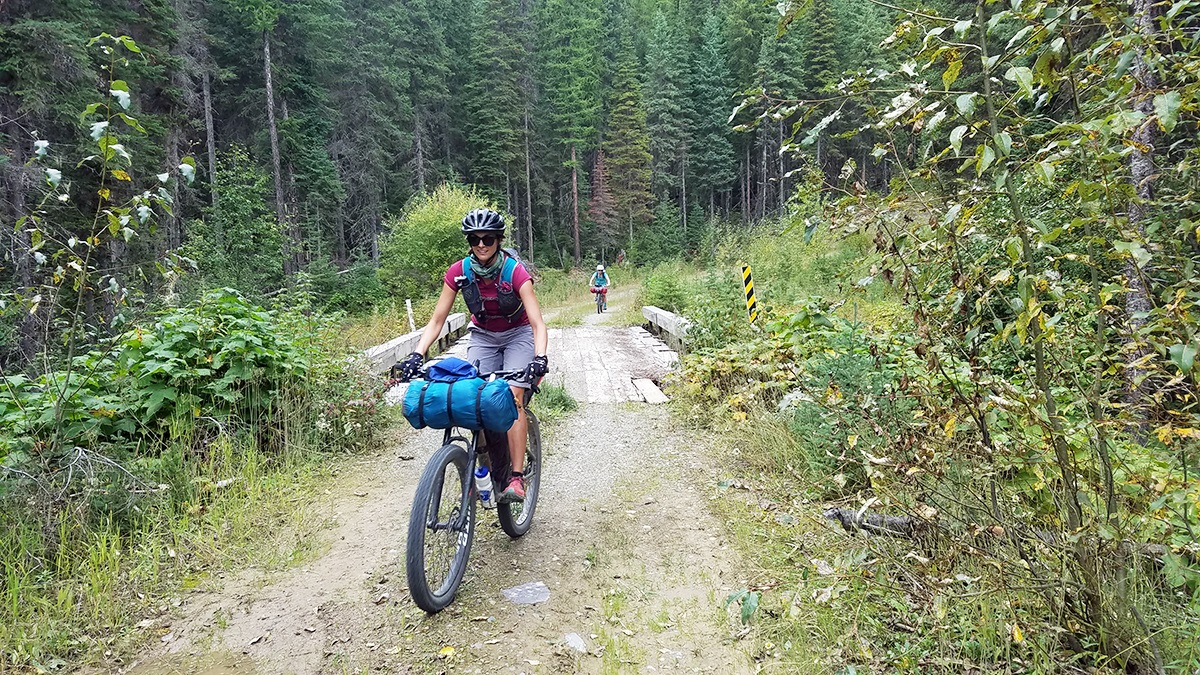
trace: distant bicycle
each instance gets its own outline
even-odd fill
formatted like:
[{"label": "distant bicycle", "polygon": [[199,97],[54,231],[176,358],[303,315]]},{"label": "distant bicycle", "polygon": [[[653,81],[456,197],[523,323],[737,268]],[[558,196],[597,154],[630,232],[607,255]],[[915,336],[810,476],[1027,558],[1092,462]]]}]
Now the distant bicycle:
[{"label": "distant bicycle", "polygon": [[[445,429],[442,446],[427,463],[417,485],[407,535],[406,574],[410,593],[418,607],[429,613],[438,613],[452,602],[464,575],[475,531],[476,507],[481,500],[473,477],[484,451],[490,468],[494,499],[499,487],[508,483],[511,469],[506,433],[477,429]],[[526,414],[528,419],[528,438],[524,469],[526,496],[523,502],[495,504],[500,527],[512,538],[518,538],[529,532],[539,496],[541,459],[540,422],[527,405],[538,388],[536,382],[525,393]],[[517,379],[523,371],[500,371],[491,374],[489,378]]]},{"label": "distant bicycle", "polygon": [[597,314],[601,313],[607,309],[607,288],[603,287],[593,287],[589,290],[594,294],[597,308]]}]

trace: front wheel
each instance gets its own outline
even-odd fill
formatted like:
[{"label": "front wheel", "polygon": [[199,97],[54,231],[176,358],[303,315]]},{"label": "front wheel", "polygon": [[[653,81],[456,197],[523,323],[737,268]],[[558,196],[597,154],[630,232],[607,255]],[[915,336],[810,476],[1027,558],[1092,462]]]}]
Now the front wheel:
[{"label": "front wheel", "polygon": [[499,504],[497,508],[498,520],[504,532],[513,538],[521,537],[530,530],[540,491],[540,481],[542,452],[540,434],[540,423],[534,414],[526,408],[528,423],[528,438],[525,456],[524,472],[526,479],[526,497],[524,502]]},{"label": "front wheel", "polygon": [[452,602],[464,575],[473,539],[475,520],[475,502],[472,498],[467,451],[459,445],[447,444],[435,453],[426,466],[418,483],[411,512],[407,539],[406,574],[410,592],[417,606],[429,613],[439,612]]}]

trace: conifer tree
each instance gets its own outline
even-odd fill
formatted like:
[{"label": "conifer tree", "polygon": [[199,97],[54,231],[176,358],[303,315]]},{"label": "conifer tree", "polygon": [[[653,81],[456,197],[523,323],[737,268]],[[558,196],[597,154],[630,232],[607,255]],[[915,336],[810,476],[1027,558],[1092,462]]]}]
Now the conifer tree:
[{"label": "conifer tree", "polygon": [[680,34],[662,11],[657,14],[647,57],[648,80],[646,84],[647,123],[651,141],[650,148],[653,157],[652,170],[652,184],[654,192],[661,198],[667,197],[671,191],[682,189],[685,156],[691,140],[687,86],[684,70],[686,52]]},{"label": "conifer tree", "polygon": [[520,45],[515,38],[518,26],[517,6],[515,0],[475,0],[472,22],[471,72],[465,95],[467,146],[471,153],[470,174],[475,181],[488,187],[491,195],[498,200],[505,194],[506,180],[512,173],[522,150],[520,131],[523,122],[524,104],[521,96],[520,79],[522,70]]},{"label": "conifer tree", "polygon": [[705,21],[701,35],[702,41],[694,75],[695,107],[697,112],[696,139],[692,156],[693,173],[698,188],[702,191],[701,198],[709,204],[711,213],[716,194],[727,189],[736,178],[736,165],[727,121],[732,99],[729,83],[731,79],[724,47],[721,20],[715,15],[709,15]]},{"label": "conifer tree", "polygon": [[806,65],[805,72],[805,86],[809,92],[815,92],[834,85],[841,71],[838,53],[839,40],[840,36],[830,0],[813,0],[805,22],[803,60]]},{"label": "conifer tree", "polygon": [[602,106],[601,94],[602,28],[600,0],[550,0],[543,5],[540,42],[544,93],[548,105],[552,128],[556,130],[557,141],[570,152],[566,166],[570,169],[571,215],[575,264],[579,264],[581,256],[579,232],[579,172],[582,162],[582,154],[596,146]]},{"label": "conifer tree", "polygon": [[651,220],[653,198],[650,191],[651,165],[650,141],[637,70],[637,60],[631,37],[627,33],[621,41],[609,99],[609,115],[604,148],[611,174],[610,184],[614,201],[624,229],[628,230],[630,241],[634,235],[634,228]]},{"label": "conifer tree", "polygon": [[604,153],[602,149],[597,152],[596,161],[592,172],[591,193],[588,208],[588,218],[595,225],[600,245],[606,248],[611,247],[619,240],[620,230],[620,217],[617,211],[617,206],[609,186],[609,177],[605,164]]}]

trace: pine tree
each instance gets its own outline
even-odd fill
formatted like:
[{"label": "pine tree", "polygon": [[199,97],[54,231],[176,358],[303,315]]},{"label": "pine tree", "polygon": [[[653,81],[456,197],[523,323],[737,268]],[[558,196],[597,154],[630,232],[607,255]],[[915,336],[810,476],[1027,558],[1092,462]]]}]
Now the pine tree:
[{"label": "pine tree", "polygon": [[693,174],[698,188],[706,194],[710,207],[714,202],[715,194],[728,188],[736,178],[736,166],[727,120],[731,104],[730,77],[724,48],[721,21],[716,15],[710,15],[704,22],[701,45],[694,78],[695,108],[698,112],[695,143],[692,155]]},{"label": "pine tree", "polygon": [[518,26],[517,6],[515,0],[476,0],[472,26],[472,57],[470,81],[466,88],[466,119],[467,146],[471,153],[470,174],[475,181],[489,188],[489,194],[499,202],[506,193],[506,179],[513,173],[522,150],[520,131],[523,123],[524,107],[520,86],[522,69],[520,44],[515,38]]},{"label": "pine tree", "polygon": [[630,241],[634,235],[634,227],[651,221],[653,198],[650,190],[651,168],[650,138],[647,129],[646,112],[642,102],[641,86],[637,71],[637,60],[631,37],[627,33],[622,40],[612,83],[609,106],[610,110],[604,147],[612,176],[611,185],[614,200],[624,226],[628,228]]},{"label": "pine tree", "polygon": [[566,165],[571,171],[571,215],[575,264],[579,264],[581,258],[579,224],[579,172],[582,154],[597,145],[601,110],[601,86],[602,28],[600,0],[549,0],[543,7],[540,42],[544,93],[548,104],[552,127],[557,131],[558,143],[568,149],[570,158]]},{"label": "pine tree", "polygon": [[760,49],[767,23],[762,5],[754,0],[733,0],[729,8],[725,23],[726,41],[726,49],[728,56],[728,67],[737,89],[741,91],[754,87],[757,83],[756,76]]},{"label": "pine tree", "polygon": [[603,247],[611,247],[619,241],[620,229],[620,216],[617,210],[617,205],[609,186],[609,176],[605,165],[603,149],[597,152],[596,161],[592,172],[591,195],[588,207],[588,216],[590,221],[595,224],[599,241]]},{"label": "pine tree", "polygon": [[684,189],[684,163],[691,140],[687,85],[683,68],[686,54],[680,34],[661,11],[657,14],[647,59],[648,81],[646,85],[647,123],[651,141],[650,148],[653,157],[652,170],[652,184],[654,192],[661,198],[668,198],[670,191]]},{"label": "pine tree", "polygon": [[817,92],[835,84],[841,72],[838,51],[840,36],[830,0],[812,0],[806,21],[804,57],[806,68],[805,84],[808,91]]}]

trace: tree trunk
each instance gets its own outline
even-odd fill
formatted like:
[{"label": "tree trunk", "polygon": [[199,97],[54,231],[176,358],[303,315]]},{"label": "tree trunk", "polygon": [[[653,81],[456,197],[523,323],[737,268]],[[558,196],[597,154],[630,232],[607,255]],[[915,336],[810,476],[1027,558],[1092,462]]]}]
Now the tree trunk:
[{"label": "tree trunk", "polygon": [[765,134],[760,133],[761,138],[761,167],[759,203],[759,220],[765,219],[766,215],[766,206],[768,198],[768,191],[767,156],[768,152]]},{"label": "tree trunk", "polygon": [[218,196],[216,184],[217,180],[217,167],[214,125],[213,119],[210,75],[206,68],[202,74],[202,88],[206,133],[206,141],[208,160],[208,181],[210,189],[210,203],[215,206],[217,202]]},{"label": "tree trunk", "polygon": [[[785,186],[785,174],[784,153],[781,151],[777,153],[778,159],[778,178],[779,182],[778,207],[781,215],[785,212],[787,193]],[[781,119],[778,129],[778,139],[780,151],[782,150],[784,135],[784,123]]]},{"label": "tree trunk", "polygon": [[576,146],[572,143],[571,150],[572,182],[572,200],[573,222],[574,252],[574,262],[576,267],[580,267],[581,259],[579,225],[578,186],[578,171],[576,150]]},{"label": "tree trunk", "polygon": [[742,208],[743,222],[748,224],[752,218],[752,205],[751,196],[752,174],[752,136],[746,145],[745,154],[745,164],[744,179],[742,197]]},{"label": "tree trunk", "polygon": [[526,210],[527,246],[526,256],[530,263],[534,263],[534,235],[532,221],[532,194],[531,171],[531,162],[529,142],[530,134],[528,108],[525,109],[524,120],[525,134],[524,138],[525,150],[525,168]]},{"label": "tree trunk", "polygon": [[417,192],[421,194],[425,193],[425,180],[424,137],[423,130],[424,120],[422,116],[420,105],[415,110],[414,129],[414,140],[416,171],[416,184]]},{"label": "tree trunk", "polygon": [[275,116],[275,106],[269,31],[263,30],[264,77],[266,92],[266,102],[268,129],[272,155],[273,178],[278,226],[284,235],[283,248],[284,269],[285,274],[292,275],[296,270],[293,263],[296,244],[292,238],[292,233],[286,213],[286,202],[284,194],[284,183],[282,173],[282,165],[277,126]]},{"label": "tree trunk", "polygon": [[688,215],[687,200],[687,152],[685,148],[683,153],[681,167],[681,196],[680,200],[682,232],[684,240],[684,246],[686,246],[686,239],[688,227],[687,219]]},{"label": "tree trunk", "polygon": [[[285,178],[285,189],[286,207],[285,211],[292,243],[293,269],[297,272],[307,264],[303,243],[304,239],[301,224],[295,178],[294,164],[290,156],[286,161]],[[283,121],[287,122],[290,118],[286,97],[281,96],[279,102]],[[308,220],[309,215],[306,211],[304,220]]]},{"label": "tree trunk", "polygon": [[[1146,233],[1145,223],[1150,214],[1153,189],[1156,130],[1153,96],[1158,86],[1156,74],[1146,61],[1147,45],[1155,43],[1158,33],[1156,4],[1151,0],[1132,0],[1131,15],[1142,38],[1137,43],[1132,69],[1135,85],[1130,95],[1134,110],[1144,115],[1144,121],[1132,134],[1130,161],[1131,177],[1135,195],[1128,207],[1128,220],[1133,240],[1144,240]],[[1145,277],[1133,257],[1126,261],[1125,273],[1129,289],[1125,307],[1129,330],[1128,339],[1136,347],[1129,351],[1128,362],[1135,363],[1149,355],[1149,349],[1137,332],[1145,323],[1145,314],[1152,309]],[[1127,389],[1125,396],[1138,439],[1144,437],[1147,424],[1146,400],[1150,383],[1147,378],[1147,370],[1140,366],[1131,366],[1125,370]]]},{"label": "tree trunk", "polygon": [[[17,108],[14,101],[11,106],[6,99],[4,109],[6,143],[10,150],[9,161],[0,168],[3,174],[4,202],[7,207],[5,215],[6,228],[11,227],[11,239],[12,259],[16,274],[15,279],[21,290],[21,297],[31,299],[36,295],[30,227],[28,223],[18,227],[14,225],[26,214],[26,193],[29,183],[28,154],[26,150],[26,137],[11,112]],[[30,363],[42,347],[41,333],[38,329],[38,312],[24,311],[19,323],[19,343],[20,361],[22,365]]]}]

